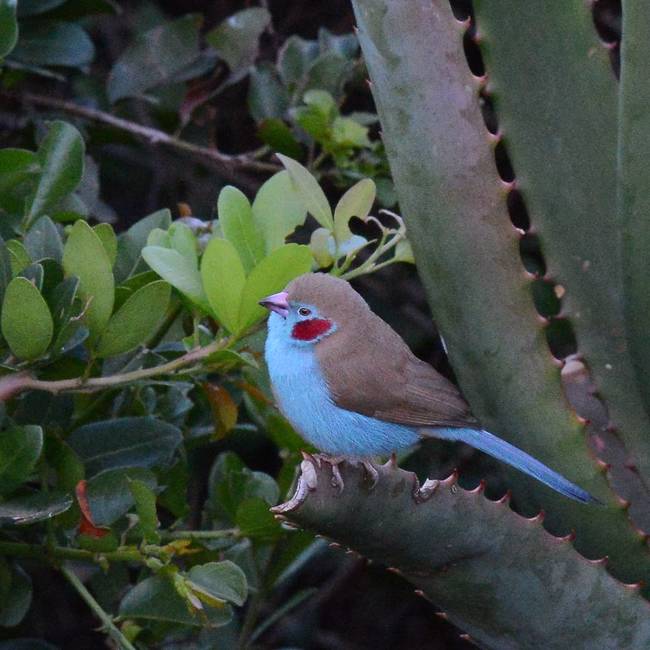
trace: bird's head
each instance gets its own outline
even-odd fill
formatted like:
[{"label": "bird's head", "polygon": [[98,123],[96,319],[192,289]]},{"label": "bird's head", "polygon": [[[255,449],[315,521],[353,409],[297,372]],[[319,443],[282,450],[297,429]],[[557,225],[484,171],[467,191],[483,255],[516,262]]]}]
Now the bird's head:
[{"label": "bird's head", "polygon": [[297,346],[312,346],[335,332],[353,327],[361,328],[363,315],[369,311],[365,302],[357,292],[345,281],[323,273],[308,273],[295,279],[282,291],[265,298],[258,303],[272,312],[269,319],[269,331],[275,335],[284,337]]}]

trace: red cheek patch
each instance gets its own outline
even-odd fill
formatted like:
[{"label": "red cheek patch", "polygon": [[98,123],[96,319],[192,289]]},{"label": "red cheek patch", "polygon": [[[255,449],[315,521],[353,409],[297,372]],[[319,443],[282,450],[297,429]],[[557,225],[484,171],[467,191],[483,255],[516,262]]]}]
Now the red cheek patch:
[{"label": "red cheek patch", "polygon": [[332,328],[332,322],[326,319],[315,318],[303,321],[297,322],[292,329],[292,338],[303,341],[311,341],[327,333]]}]

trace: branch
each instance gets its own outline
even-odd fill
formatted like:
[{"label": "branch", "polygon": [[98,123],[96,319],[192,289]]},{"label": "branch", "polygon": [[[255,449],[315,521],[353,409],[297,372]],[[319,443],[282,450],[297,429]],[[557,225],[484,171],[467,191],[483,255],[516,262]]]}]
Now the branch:
[{"label": "branch", "polygon": [[170,135],[160,130],[142,125],[113,115],[103,111],[83,106],[67,100],[30,93],[18,93],[2,91],[0,97],[10,98],[17,101],[60,110],[69,114],[102,123],[144,139],[152,145],[162,144],[178,151],[182,151],[209,162],[218,170],[223,177],[232,180],[240,180],[236,172],[250,172],[264,174],[272,174],[282,170],[280,166],[267,162],[259,161],[247,154],[230,155],[222,153],[214,148],[200,146]]},{"label": "branch", "polygon": [[55,394],[67,392],[81,392],[90,393],[131,383],[136,381],[174,372],[206,358],[215,352],[225,348],[232,342],[231,338],[223,338],[206,346],[195,349],[167,363],[149,368],[145,368],[121,374],[117,374],[104,377],[79,377],[55,381],[40,380],[25,372],[11,374],[0,378],[0,403],[7,400],[26,390],[40,390]]},{"label": "branch", "polygon": [[61,571],[65,577],[77,591],[81,597],[103,623],[108,633],[122,650],[137,650],[117,627],[112,618],[101,606],[95,599],[78,577],[74,572],[66,567],[61,567]]}]

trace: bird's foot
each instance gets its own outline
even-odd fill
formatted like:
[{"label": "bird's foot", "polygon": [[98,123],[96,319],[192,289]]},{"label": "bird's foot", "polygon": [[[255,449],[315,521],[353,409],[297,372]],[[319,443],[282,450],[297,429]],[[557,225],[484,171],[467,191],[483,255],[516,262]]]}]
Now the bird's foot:
[{"label": "bird's foot", "polygon": [[332,470],[332,487],[338,487],[340,493],[344,488],[344,481],[340,473],[339,465],[347,459],[343,456],[332,456],[322,453],[313,455],[319,465],[324,462],[330,465]]},{"label": "bird's foot", "polygon": [[376,468],[371,461],[364,459],[350,458],[342,456],[331,456],[327,454],[322,453],[312,456],[320,466],[321,461],[328,463],[332,469],[332,487],[338,487],[340,493],[343,491],[345,484],[340,471],[339,465],[346,461],[353,465],[360,465],[365,471],[371,482],[371,489],[375,487],[379,478],[379,474]]},{"label": "bird's foot", "polygon": [[379,479],[379,473],[376,467],[371,461],[367,460],[358,461],[363,467],[371,482],[370,489],[373,489],[376,485]]}]

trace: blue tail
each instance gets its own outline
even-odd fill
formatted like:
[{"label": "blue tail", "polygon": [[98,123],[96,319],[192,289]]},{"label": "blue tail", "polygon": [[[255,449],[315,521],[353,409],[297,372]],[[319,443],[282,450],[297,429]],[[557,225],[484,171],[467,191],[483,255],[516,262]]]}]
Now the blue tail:
[{"label": "blue tail", "polygon": [[438,438],[463,442],[498,459],[535,478],[560,493],[572,499],[585,503],[602,503],[587,492],[516,447],[484,430],[460,428],[442,428],[431,430],[431,434]]}]

